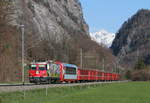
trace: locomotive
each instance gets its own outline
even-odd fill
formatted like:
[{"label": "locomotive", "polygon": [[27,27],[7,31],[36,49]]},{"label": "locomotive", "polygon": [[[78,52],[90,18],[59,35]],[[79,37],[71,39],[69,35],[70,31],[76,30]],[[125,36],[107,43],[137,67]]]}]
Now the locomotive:
[{"label": "locomotive", "polygon": [[82,82],[99,81],[115,81],[120,79],[120,75],[117,73],[115,73],[103,72],[99,70],[87,69],[81,69],[77,66],[73,64],[64,63],[60,62],[33,62],[30,64],[30,68],[28,72],[29,74],[29,79],[30,83],[34,83],[38,84],[43,83],[55,83],[60,82],[58,83],[66,82],[70,82],[68,83],[75,82]]}]

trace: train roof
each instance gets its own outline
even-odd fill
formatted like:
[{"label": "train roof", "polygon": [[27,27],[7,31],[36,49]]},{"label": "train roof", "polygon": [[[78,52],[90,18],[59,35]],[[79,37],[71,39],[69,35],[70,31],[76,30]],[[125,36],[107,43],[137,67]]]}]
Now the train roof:
[{"label": "train roof", "polygon": [[47,62],[32,62],[29,64],[47,64]]},{"label": "train roof", "polygon": [[97,71],[105,73],[118,74],[120,73],[110,72],[97,69],[83,69],[79,68],[79,70],[86,70],[93,71]]},{"label": "train roof", "polygon": [[76,65],[72,64],[63,63],[64,66],[69,67],[78,68]]}]

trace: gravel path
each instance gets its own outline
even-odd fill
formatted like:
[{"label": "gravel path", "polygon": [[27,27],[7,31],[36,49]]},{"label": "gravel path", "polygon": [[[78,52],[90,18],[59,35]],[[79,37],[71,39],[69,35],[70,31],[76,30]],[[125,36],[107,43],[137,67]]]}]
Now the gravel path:
[{"label": "gravel path", "polygon": [[19,91],[30,90],[44,88],[49,88],[60,87],[75,86],[91,85],[98,84],[104,84],[115,83],[124,82],[128,82],[126,81],[114,81],[112,82],[97,82],[83,83],[75,83],[71,84],[73,83],[67,84],[52,84],[38,85],[29,84],[27,85],[16,85],[10,86],[6,85],[8,86],[4,85],[0,85],[0,93],[5,92],[12,92]]}]

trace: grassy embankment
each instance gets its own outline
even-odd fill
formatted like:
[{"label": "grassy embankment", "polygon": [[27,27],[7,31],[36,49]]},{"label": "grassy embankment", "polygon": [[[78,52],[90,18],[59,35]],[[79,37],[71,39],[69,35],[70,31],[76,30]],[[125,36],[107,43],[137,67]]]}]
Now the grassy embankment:
[{"label": "grassy embankment", "polygon": [[45,89],[34,90],[30,91],[26,91],[25,98],[24,97],[23,92],[6,93],[0,94],[0,103],[150,103],[150,82],[131,82],[129,83],[125,83],[107,84],[90,86],[86,86],[78,87],[80,86],[75,87],[71,87],[55,88],[50,88],[49,87],[47,97],[46,94]]}]

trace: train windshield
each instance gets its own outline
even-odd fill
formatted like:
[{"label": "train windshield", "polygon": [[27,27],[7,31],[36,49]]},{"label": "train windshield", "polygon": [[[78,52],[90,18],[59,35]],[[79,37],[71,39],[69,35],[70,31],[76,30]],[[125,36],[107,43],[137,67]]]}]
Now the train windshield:
[{"label": "train windshield", "polygon": [[36,65],[31,65],[31,70],[36,70]]},{"label": "train windshield", "polygon": [[39,65],[38,68],[39,66],[39,70],[47,70],[47,66],[45,65]]},{"label": "train windshield", "polygon": [[65,73],[68,74],[76,75],[76,68],[72,67],[65,67],[66,70]]}]

